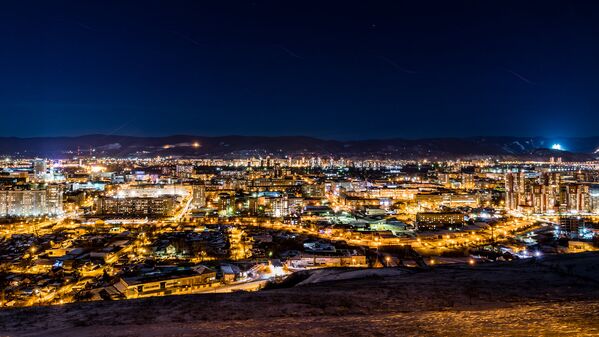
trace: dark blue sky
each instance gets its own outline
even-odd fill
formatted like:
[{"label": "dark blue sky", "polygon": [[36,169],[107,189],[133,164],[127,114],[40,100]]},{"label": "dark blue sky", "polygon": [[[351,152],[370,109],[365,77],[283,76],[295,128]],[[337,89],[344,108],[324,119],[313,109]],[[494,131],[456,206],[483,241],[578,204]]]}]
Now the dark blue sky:
[{"label": "dark blue sky", "polygon": [[0,15],[0,136],[37,136],[106,133],[142,135],[194,134],[201,135],[305,135],[344,139],[492,135],[550,136],[596,136],[599,112],[599,3],[591,1],[404,1],[258,1],[218,1],[16,1],[2,4]]}]

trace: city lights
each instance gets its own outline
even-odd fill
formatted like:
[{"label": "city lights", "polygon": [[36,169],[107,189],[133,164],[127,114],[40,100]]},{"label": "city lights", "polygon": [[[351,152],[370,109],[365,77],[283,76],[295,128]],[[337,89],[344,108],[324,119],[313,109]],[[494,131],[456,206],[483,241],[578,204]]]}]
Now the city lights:
[{"label": "city lights", "polygon": [[[28,180],[15,180],[0,191],[0,212],[13,220],[13,224],[2,227],[4,246],[0,247],[12,260],[24,257],[33,264],[26,266],[8,263],[7,267],[17,275],[26,274],[42,280],[55,271],[77,272],[105,286],[123,285],[111,290],[115,299],[167,295],[152,290],[154,279],[175,277],[170,267],[139,267],[149,262],[178,266],[198,284],[180,283],[183,288],[173,285],[169,292],[187,293],[258,289],[266,282],[277,282],[296,271],[330,267],[395,267],[410,263],[408,258],[388,249],[407,246],[416,256],[428,258],[417,263],[433,266],[459,262],[474,267],[480,264],[515,259],[541,258],[546,255],[538,241],[547,224],[552,237],[570,240],[564,250],[570,252],[595,250],[592,241],[597,231],[594,223],[599,216],[599,188],[591,182],[599,169],[592,164],[559,162],[510,163],[510,170],[503,163],[484,161],[436,162],[425,177],[404,171],[403,167],[428,164],[423,161],[359,160],[301,157],[297,158],[191,159],[122,159],[116,158],[63,160],[62,165],[52,167],[40,159],[17,164],[28,168]],[[15,305],[58,304],[76,301],[82,290],[78,283],[68,283],[66,278],[53,289],[41,289],[31,297],[11,292]],[[301,251],[273,249],[273,242],[304,246]],[[65,182],[57,182],[46,173],[50,170],[65,177]],[[360,177],[361,171],[377,178],[367,182]],[[73,268],[71,261],[75,257],[85,263]],[[368,259],[363,249],[370,250],[375,258]],[[498,199],[492,197],[497,190],[505,191]],[[470,257],[446,259],[445,254]],[[24,177],[23,173],[15,171],[14,177]],[[24,287],[15,281],[15,291]],[[6,162],[7,169],[15,166],[12,162]],[[338,169],[349,167],[354,171]]]},{"label": "city lights", "polygon": [[175,1],[4,1],[0,18],[0,112],[0,336],[495,336],[599,336],[599,137],[595,134],[599,120],[599,1]]}]

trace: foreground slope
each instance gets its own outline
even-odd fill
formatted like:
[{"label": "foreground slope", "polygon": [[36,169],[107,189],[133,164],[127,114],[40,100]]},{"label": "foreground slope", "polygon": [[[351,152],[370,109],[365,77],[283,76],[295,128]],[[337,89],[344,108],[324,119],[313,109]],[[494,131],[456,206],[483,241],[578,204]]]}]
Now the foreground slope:
[{"label": "foreground slope", "polygon": [[599,253],[586,253],[577,255],[549,257],[536,261],[532,260],[501,264],[483,264],[472,267],[468,266],[439,267],[425,272],[385,273],[367,272],[368,278],[328,281],[289,288],[250,293],[196,295],[167,297],[128,301],[83,303],[54,307],[7,309],[0,311],[0,336],[192,336],[201,335],[220,336],[231,335],[256,336],[277,335],[282,336],[341,335],[354,336],[391,335],[464,335],[469,336],[492,335],[533,335],[546,334],[575,335],[599,335]]}]

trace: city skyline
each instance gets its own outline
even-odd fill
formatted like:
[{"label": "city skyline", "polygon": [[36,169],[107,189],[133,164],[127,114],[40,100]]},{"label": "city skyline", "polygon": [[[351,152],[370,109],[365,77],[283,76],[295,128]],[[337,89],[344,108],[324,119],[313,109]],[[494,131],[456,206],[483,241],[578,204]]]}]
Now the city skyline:
[{"label": "city skyline", "polygon": [[180,0],[118,1],[27,0],[0,3],[0,335],[13,337],[198,336],[599,336],[599,84],[599,3],[585,0],[423,1]]}]

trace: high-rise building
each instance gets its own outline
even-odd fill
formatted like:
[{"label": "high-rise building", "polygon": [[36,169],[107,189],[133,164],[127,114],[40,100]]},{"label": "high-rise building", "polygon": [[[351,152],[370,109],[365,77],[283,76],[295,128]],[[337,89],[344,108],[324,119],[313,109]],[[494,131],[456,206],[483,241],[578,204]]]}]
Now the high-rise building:
[{"label": "high-rise building", "polygon": [[523,203],[525,195],[525,180],[524,173],[520,172],[514,173],[510,172],[505,175],[505,189],[506,193],[505,204],[506,209],[511,210],[516,210]]},{"label": "high-rise building", "polygon": [[589,200],[590,204],[589,207],[592,213],[594,213],[599,214],[599,185],[595,184],[589,187]]},{"label": "high-rise building", "polygon": [[16,189],[0,190],[0,217],[31,217],[47,215],[58,215],[63,213],[63,198],[62,187],[58,185],[49,185],[43,188],[23,188]]},{"label": "high-rise building", "polygon": [[205,206],[206,204],[206,189],[205,185],[202,184],[192,185],[192,201],[191,203],[194,208],[201,208]]},{"label": "high-rise building", "polygon": [[591,202],[588,184],[573,182],[563,182],[558,174],[545,172],[536,178],[526,178],[522,172],[517,173],[508,173],[505,177],[505,188],[506,192],[505,207],[509,210],[517,210],[535,213],[547,213],[551,212],[572,213],[582,213],[591,211]]},{"label": "high-rise building", "polygon": [[230,193],[226,193],[222,192],[224,193],[219,193],[218,198],[219,202],[218,203],[218,209],[220,214],[223,215],[228,216],[234,214],[235,210],[235,202],[234,195],[233,197]]},{"label": "high-rise building", "polygon": [[289,204],[288,200],[286,196],[283,196],[279,197],[273,198],[271,205],[272,209],[272,211],[271,215],[274,217],[281,217],[288,216],[289,214]]},{"label": "high-rise building", "polygon": [[62,186],[58,185],[48,185],[46,188],[46,209],[49,214],[58,214],[62,213],[63,209],[63,191]]},{"label": "high-rise building", "polygon": [[464,189],[474,189],[475,187],[475,183],[474,174],[470,173],[462,173],[461,176],[461,187]]},{"label": "high-rise building", "polygon": [[37,159],[33,161],[33,168],[34,176],[37,178],[43,178],[46,173],[47,168],[46,161],[42,159]]},{"label": "high-rise building", "polygon": [[566,212],[576,212],[574,213],[588,212],[590,209],[590,199],[589,186],[584,184],[569,184],[560,186],[560,210]]}]

